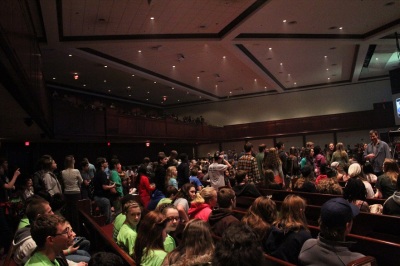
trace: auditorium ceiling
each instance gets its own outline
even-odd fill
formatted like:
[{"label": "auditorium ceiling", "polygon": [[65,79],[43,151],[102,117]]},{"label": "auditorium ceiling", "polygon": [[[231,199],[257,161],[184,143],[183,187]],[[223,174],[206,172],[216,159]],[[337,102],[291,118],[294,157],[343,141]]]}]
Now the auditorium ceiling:
[{"label": "auditorium ceiling", "polygon": [[387,79],[390,70],[399,67],[399,51],[396,45],[395,31],[400,34],[400,1],[334,0],[132,0],[29,0],[33,24],[39,39],[46,85],[57,91],[78,93],[135,103],[158,108],[168,108],[202,102],[217,101],[313,89],[323,89],[330,86]]}]

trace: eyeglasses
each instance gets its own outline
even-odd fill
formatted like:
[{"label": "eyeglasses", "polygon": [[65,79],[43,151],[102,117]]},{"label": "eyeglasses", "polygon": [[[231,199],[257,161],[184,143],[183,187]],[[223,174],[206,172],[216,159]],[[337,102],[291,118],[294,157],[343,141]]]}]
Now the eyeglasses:
[{"label": "eyeglasses", "polygon": [[54,236],[63,235],[67,234],[66,235],[68,236],[72,234],[73,230],[69,227],[67,227],[63,232],[55,234]]},{"label": "eyeglasses", "polygon": [[176,221],[179,222],[181,221],[181,218],[179,217],[167,217],[166,220],[170,222]]}]

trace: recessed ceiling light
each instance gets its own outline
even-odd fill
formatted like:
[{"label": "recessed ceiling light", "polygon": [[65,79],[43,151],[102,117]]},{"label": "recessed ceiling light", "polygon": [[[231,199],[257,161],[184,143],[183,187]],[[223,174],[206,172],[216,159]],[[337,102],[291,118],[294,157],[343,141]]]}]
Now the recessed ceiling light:
[{"label": "recessed ceiling light", "polygon": [[172,90],[174,90],[174,87],[172,87]]},{"label": "recessed ceiling light", "polygon": [[198,79],[201,77],[197,76],[197,80]]},{"label": "recessed ceiling light", "polygon": [[147,95],[148,94],[151,92],[147,91]]},{"label": "recessed ceiling light", "polygon": [[264,85],[264,89],[267,89],[266,85],[265,87]]},{"label": "recessed ceiling light", "polygon": [[149,99],[146,99],[147,102]]},{"label": "recessed ceiling light", "polygon": [[379,58],[376,58],[376,60],[379,60]]},{"label": "recessed ceiling light", "polygon": [[108,91],[109,92],[111,92],[110,88]]},{"label": "recessed ceiling light", "polygon": [[133,77],[136,75],[132,74],[132,78]]},{"label": "recessed ceiling light", "polygon": [[69,54],[69,57],[72,57],[72,54]]},{"label": "recessed ceiling light", "polygon": [[104,68],[107,68],[109,66],[105,65]]},{"label": "recessed ceiling light", "polygon": [[130,97],[131,97],[131,94],[127,95]]},{"label": "recessed ceiling light", "polygon": [[287,22],[286,18],[284,21],[283,19],[283,23],[286,23]]},{"label": "recessed ceiling light", "polygon": [[340,30],[344,29],[342,28],[344,27],[339,27]]},{"label": "recessed ceiling light", "polygon": [[132,86],[127,86],[127,89],[130,89],[131,87]]},{"label": "recessed ceiling light", "polygon": [[53,77],[53,80],[57,79],[55,78],[57,77]]},{"label": "recessed ceiling light", "polygon": [[328,77],[328,80],[330,80],[330,77]]},{"label": "recessed ceiling light", "polygon": [[325,58],[327,58],[326,54],[324,57]]},{"label": "recessed ceiling light", "polygon": [[283,64],[284,63],[280,63],[281,67]]},{"label": "recessed ceiling light", "polygon": [[292,75],[290,74],[289,72],[288,76]]},{"label": "recessed ceiling light", "polygon": [[257,81],[257,79],[254,79],[254,81]]},{"label": "recessed ceiling light", "polygon": [[83,87],[86,87],[86,84],[83,84]]},{"label": "recessed ceiling light", "polygon": [[295,83],[294,81],[294,85],[297,85],[296,81]]},{"label": "recessed ceiling light", "polygon": [[154,17],[150,17],[151,20],[154,20]]},{"label": "recessed ceiling light", "polygon": [[154,81],[154,85],[155,84],[158,82]]},{"label": "recessed ceiling light", "polygon": [[180,102],[179,98],[177,101]]},{"label": "recessed ceiling light", "polygon": [[177,66],[174,65],[171,67],[175,68]]},{"label": "recessed ceiling light", "polygon": [[108,82],[106,81],[108,80],[104,80],[104,83]]},{"label": "recessed ceiling light", "polygon": [[139,53],[141,53],[141,50],[138,50]]},{"label": "recessed ceiling light", "polygon": [[269,50],[272,50],[271,46],[270,48],[269,46]]},{"label": "recessed ceiling light", "polygon": [[203,96],[199,96],[200,100],[202,97]]},{"label": "recessed ceiling light", "polygon": [[328,67],[326,70],[327,71],[329,71]]},{"label": "recessed ceiling light", "polygon": [[221,57],[224,59],[226,59],[226,56]]}]

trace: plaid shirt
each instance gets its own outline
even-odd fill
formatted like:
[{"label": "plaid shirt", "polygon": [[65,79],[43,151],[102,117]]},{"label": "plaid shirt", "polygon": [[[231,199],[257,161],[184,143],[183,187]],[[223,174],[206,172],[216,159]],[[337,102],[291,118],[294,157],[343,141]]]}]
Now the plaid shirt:
[{"label": "plaid shirt", "polygon": [[257,164],[256,158],[249,154],[246,154],[241,157],[240,157],[238,161],[237,170],[243,170],[247,172],[249,179],[249,181],[260,181],[260,175]]}]

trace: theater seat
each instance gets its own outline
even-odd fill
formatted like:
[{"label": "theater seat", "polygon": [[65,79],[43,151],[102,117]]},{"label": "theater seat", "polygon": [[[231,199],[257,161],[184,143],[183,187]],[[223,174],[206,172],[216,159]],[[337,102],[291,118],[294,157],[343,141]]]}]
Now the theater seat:
[{"label": "theater seat", "polygon": [[347,266],[376,266],[378,265],[376,259],[374,257],[370,256],[366,256],[364,257],[363,257],[348,263]]}]

